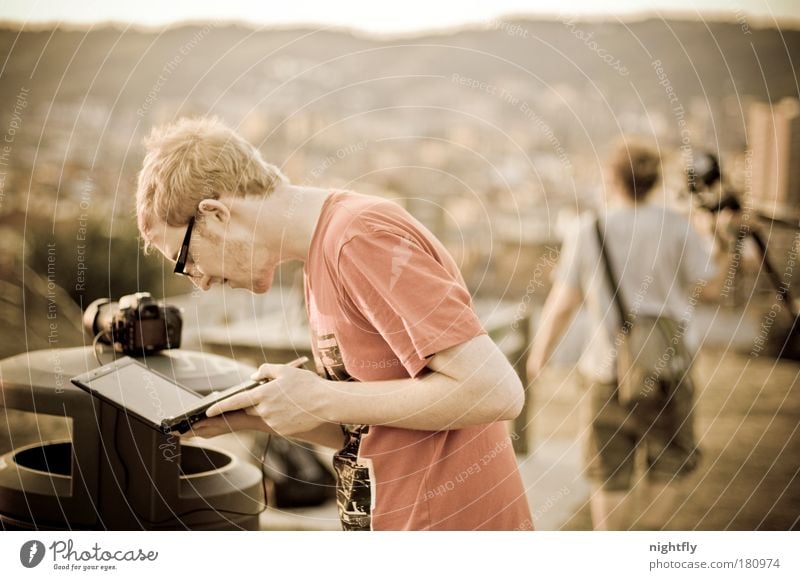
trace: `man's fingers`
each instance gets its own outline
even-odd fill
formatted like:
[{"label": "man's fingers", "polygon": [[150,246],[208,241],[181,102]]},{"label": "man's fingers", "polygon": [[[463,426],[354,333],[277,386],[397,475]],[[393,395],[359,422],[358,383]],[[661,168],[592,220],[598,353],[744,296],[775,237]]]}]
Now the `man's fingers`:
[{"label": "man's fingers", "polygon": [[230,431],[230,429],[226,429],[222,430],[221,419],[219,418],[202,420],[192,425],[189,431],[181,435],[182,438],[201,437],[211,437],[226,431]]},{"label": "man's fingers", "polygon": [[257,371],[251,375],[251,379],[253,380],[276,379],[287,367],[287,365],[266,363],[261,365]]},{"label": "man's fingers", "polygon": [[250,418],[246,416],[245,412],[239,411],[216,417],[204,419],[192,425],[191,430],[183,436],[196,436],[206,438],[228,433],[251,426]]},{"label": "man's fingers", "polygon": [[213,417],[226,412],[253,407],[257,402],[254,396],[254,390],[249,390],[229,397],[212,405],[206,412],[206,417]]},{"label": "man's fingers", "polygon": [[[209,408],[206,412],[206,417],[214,417],[223,413],[253,407],[258,403],[255,394],[260,387],[257,387],[230,397],[216,403]],[[283,375],[288,369],[293,369],[294,367],[282,364],[275,364],[265,363],[260,366],[257,372],[251,375],[252,380],[276,379]],[[253,413],[247,410],[248,414],[253,414]]]}]

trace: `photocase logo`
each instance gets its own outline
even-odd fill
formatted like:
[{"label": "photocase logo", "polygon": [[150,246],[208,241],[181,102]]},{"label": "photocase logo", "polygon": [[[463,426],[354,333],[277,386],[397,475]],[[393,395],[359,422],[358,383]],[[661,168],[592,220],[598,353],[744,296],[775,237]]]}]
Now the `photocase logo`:
[{"label": "photocase logo", "polygon": [[40,564],[45,555],[45,547],[43,543],[37,540],[30,540],[23,544],[20,550],[20,560],[23,566],[27,568],[33,568]]}]

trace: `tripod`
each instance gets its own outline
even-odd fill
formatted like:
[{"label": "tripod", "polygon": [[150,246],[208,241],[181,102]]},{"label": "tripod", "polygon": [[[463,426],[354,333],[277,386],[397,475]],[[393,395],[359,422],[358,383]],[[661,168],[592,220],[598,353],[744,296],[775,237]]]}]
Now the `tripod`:
[{"label": "tripod", "polygon": [[[737,231],[736,239],[733,249],[730,264],[734,281],[739,271],[741,263],[741,258],[745,242],[748,238],[752,239],[760,255],[763,268],[776,292],[777,301],[785,308],[790,319],[788,333],[783,342],[779,344],[773,339],[773,344],[779,357],[796,359],[800,358],[800,320],[792,292],[789,280],[783,281],[774,266],[769,256],[767,244],[759,231],[748,226],[740,226]],[[793,224],[758,214],[759,218],[781,226],[796,229]],[[733,281],[730,286],[736,286]]]},{"label": "tripod", "polygon": [[[790,280],[782,281],[769,257],[766,242],[759,232],[748,225],[739,224],[729,266],[732,276],[731,288],[735,289],[735,283],[741,263],[742,253],[746,239],[751,237],[761,257],[761,262],[776,293],[777,301],[768,315],[772,320],[778,316],[774,306],[779,306],[779,310],[785,307],[790,317],[790,325],[788,331],[781,344],[776,344],[774,332],[770,333],[772,343],[778,357],[800,359],[800,321],[790,286]],[[729,212],[736,217],[742,215],[742,209],[737,192],[725,187],[719,161],[715,154],[708,152],[700,152],[698,156],[693,156],[691,164],[686,168],[686,172],[689,197],[694,199],[695,204],[712,215],[718,216],[723,212]],[[773,224],[797,230],[799,225],[756,213],[757,217]],[[767,324],[762,323],[762,332],[771,330],[772,323]],[[792,251],[795,256],[792,260],[796,259],[797,251]],[[797,237],[792,242],[794,248]]]}]

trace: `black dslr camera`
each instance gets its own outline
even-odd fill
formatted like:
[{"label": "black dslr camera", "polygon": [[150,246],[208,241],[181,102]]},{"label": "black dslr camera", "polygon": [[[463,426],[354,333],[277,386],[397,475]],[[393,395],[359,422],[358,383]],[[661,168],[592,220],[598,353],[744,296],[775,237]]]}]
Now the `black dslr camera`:
[{"label": "black dslr camera", "polygon": [[116,351],[131,356],[140,356],[155,353],[162,350],[180,347],[182,327],[182,319],[180,309],[154,300],[149,292],[141,292],[123,296],[116,303],[106,298],[97,299],[88,306],[83,317],[83,323],[86,331],[97,340],[113,346]]}]

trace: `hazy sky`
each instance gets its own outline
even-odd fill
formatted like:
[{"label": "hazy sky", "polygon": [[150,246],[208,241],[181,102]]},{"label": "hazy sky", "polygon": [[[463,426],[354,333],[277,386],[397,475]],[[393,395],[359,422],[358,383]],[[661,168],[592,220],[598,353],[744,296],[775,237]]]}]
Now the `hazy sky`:
[{"label": "hazy sky", "polygon": [[772,22],[773,18],[800,20],[800,0],[459,0],[455,1],[419,0],[384,1],[370,0],[67,0],[0,0],[0,20],[34,23],[92,23],[110,21],[156,26],[189,20],[222,20],[245,21],[266,25],[294,25],[301,24],[345,26],[372,33],[394,33],[450,27],[468,23],[485,22],[512,14],[551,15],[560,13],[622,16],[643,11],[656,11],[664,16],[677,13],[688,15],[705,16],[711,13],[726,13],[734,17]]}]

